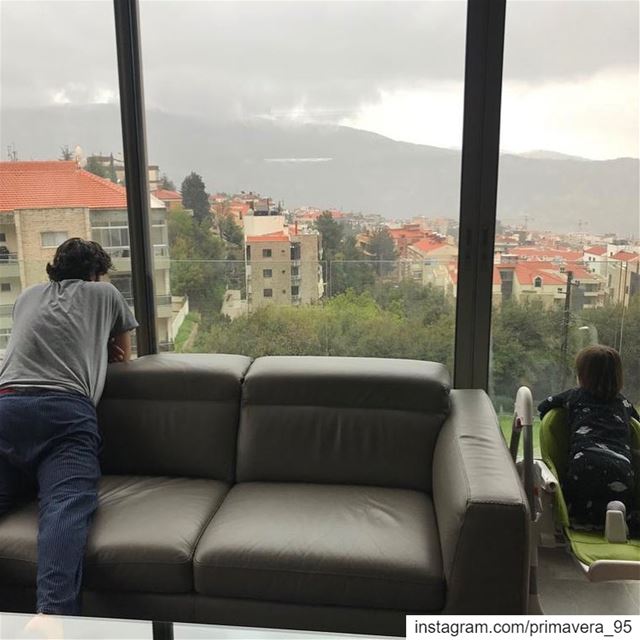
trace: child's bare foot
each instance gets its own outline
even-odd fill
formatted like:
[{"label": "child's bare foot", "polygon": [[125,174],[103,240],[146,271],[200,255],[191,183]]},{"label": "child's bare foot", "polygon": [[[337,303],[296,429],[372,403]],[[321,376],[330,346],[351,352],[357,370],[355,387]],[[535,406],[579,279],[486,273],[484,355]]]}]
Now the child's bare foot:
[{"label": "child's bare foot", "polygon": [[61,640],[64,638],[63,629],[63,624],[61,619],[55,616],[40,613],[34,616],[25,626],[24,631],[31,634],[36,634],[40,637],[46,640]]}]

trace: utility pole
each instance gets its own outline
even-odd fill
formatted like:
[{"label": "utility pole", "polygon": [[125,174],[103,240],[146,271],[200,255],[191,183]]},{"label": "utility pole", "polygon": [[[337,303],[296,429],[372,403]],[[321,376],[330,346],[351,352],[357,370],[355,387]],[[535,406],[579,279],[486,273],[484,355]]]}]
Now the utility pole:
[{"label": "utility pole", "polygon": [[566,385],[567,377],[569,372],[568,355],[568,339],[571,310],[571,288],[573,277],[573,271],[567,271],[567,278],[565,300],[563,319],[562,330],[561,357],[562,374],[561,379],[561,388],[564,389]]}]

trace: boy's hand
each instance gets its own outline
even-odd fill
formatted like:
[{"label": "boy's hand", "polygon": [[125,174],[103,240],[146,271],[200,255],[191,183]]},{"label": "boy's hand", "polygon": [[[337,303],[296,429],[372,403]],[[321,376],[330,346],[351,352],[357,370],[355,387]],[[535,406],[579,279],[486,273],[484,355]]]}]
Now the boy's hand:
[{"label": "boy's hand", "polygon": [[108,363],[120,362],[124,362],[125,353],[123,349],[115,343],[115,338],[110,338],[108,344]]}]

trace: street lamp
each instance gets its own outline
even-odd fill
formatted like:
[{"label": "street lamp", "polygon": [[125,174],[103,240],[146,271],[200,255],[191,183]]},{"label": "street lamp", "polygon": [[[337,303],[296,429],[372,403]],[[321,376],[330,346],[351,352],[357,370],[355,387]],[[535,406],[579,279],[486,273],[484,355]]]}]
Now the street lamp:
[{"label": "street lamp", "polygon": [[[588,345],[598,344],[598,333],[597,328],[593,325],[586,325],[578,328],[578,331],[588,332]],[[587,335],[584,332],[583,335]]]}]

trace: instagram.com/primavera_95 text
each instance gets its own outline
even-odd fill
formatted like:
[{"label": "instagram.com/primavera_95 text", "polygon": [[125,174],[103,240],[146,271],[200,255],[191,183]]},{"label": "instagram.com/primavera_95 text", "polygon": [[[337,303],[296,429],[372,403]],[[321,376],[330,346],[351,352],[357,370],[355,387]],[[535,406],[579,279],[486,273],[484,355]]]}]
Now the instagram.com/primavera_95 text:
[{"label": "instagram.com/primavera_95 text", "polygon": [[502,637],[506,640],[552,640],[565,639],[593,640],[637,638],[640,631],[640,615],[613,616],[571,616],[567,615],[545,616],[447,616],[410,615],[406,619],[406,637],[417,640],[450,640],[456,638],[464,638],[470,640],[498,640]]}]

